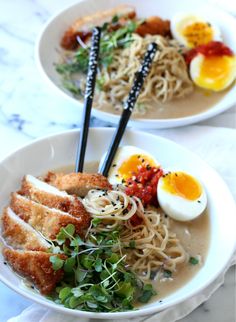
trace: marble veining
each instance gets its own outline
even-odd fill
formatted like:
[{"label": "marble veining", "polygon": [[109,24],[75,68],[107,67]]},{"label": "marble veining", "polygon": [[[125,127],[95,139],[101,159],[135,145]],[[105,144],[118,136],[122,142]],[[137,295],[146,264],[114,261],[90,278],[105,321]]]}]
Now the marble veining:
[{"label": "marble veining", "polygon": [[[42,27],[45,22],[53,13],[74,1],[61,1],[59,6],[56,0],[46,1],[14,0],[12,1],[2,1],[1,6],[0,37],[1,41],[0,46],[0,84],[1,88],[0,107],[1,118],[12,127],[33,138],[66,129],[74,128],[80,126],[81,113],[78,109],[77,105],[72,106],[52,89],[47,86],[42,79],[36,67],[34,56],[34,50],[35,42]],[[101,126],[106,126],[110,124],[92,118],[91,123],[93,127],[98,124]],[[14,12],[20,12],[15,16]]]}]

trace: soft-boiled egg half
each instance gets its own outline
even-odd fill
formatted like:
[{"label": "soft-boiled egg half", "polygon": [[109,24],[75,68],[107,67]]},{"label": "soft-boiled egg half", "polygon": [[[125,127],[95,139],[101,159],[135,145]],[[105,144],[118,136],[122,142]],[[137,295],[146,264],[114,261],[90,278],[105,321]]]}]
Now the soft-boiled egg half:
[{"label": "soft-boiled egg half", "polygon": [[[111,167],[108,176],[109,182],[112,184],[119,184],[123,183],[128,179],[132,177],[135,172],[138,172],[138,169],[142,166],[159,166],[158,162],[155,159],[152,155],[145,151],[141,149],[134,146],[120,146],[117,151]],[[105,156],[103,156],[99,168],[103,162]]]},{"label": "soft-boiled egg half", "polygon": [[194,83],[198,86],[207,89],[215,91],[219,91],[223,90],[232,84],[236,77],[236,58],[233,54],[233,56],[224,55],[220,56],[205,56],[202,54],[198,53],[192,60],[190,64],[190,75]]},{"label": "soft-boiled egg half", "polygon": [[206,194],[204,188],[200,182],[196,178],[189,174],[185,172],[181,171],[169,171],[164,174],[160,179],[158,183],[157,194],[159,203],[164,212],[172,218],[176,220],[183,221],[187,221],[192,220],[197,217],[205,210],[207,203],[207,199]]},{"label": "soft-boiled egg half", "polygon": [[213,40],[221,40],[221,36],[219,28],[212,22],[208,21],[200,16],[194,14],[184,13],[177,13],[171,20],[171,32],[173,37],[177,40],[183,45],[188,48],[193,48],[200,45],[206,44]]}]

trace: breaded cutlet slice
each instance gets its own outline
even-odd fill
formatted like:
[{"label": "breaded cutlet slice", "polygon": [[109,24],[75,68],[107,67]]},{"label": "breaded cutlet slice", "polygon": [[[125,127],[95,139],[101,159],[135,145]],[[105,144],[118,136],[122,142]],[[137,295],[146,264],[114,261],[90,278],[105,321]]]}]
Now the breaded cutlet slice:
[{"label": "breaded cutlet slice", "polygon": [[2,217],[2,235],[6,241],[8,245],[12,246],[13,248],[29,250],[47,251],[52,245],[48,242],[34,229],[13,212],[11,208],[8,207],[4,209]]},{"label": "breaded cutlet slice", "polygon": [[[9,248],[5,247],[3,250],[3,255],[8,263],[17,273],[30,280],[39,290],[43,295],[49,294],[55,289],[56,285],[62,278],[64,274],[62,268],[56,271],[54,270],[50,261],[52,254],[40,251],[28,251],[16,250]],[[53,255],[66,260],[66,256],[62,254],[58,255]]]},{"label": "breaded cutlet slice", "polygon": [[84,207],[81,201],[75,196],[68,195],[66,191],[61,191],[55,187],[31,175],[27,175],[23,178],[21,189],[19,193],[28,197],[32,200],[36,202],[40,203],[50,208],[54,208],[68,213],[74,216],[79,218],[83,217],[83,222],[89,226],[91,218],[89,214]]},{"label": "breaded cutlet slice", "polygon": [[90,15],[84,16],[76,21],[75,21],[71,27],[71,28],[74,32],[81,31],[87,31],[97,25],[102,25],[106,22],[110,22],[115,15],[119,16],[120,17],[134,18],[136,15],[135,9],[133,6],[125,4],[121,4],[121,5],[115,7],[110,9],[110,8]]},{"label": "breaded cutlet slice", "polygon": [[[101,26],[105,23],[109,23],[115,15],[119,18],[117,26],[121,26],[124,25],[126,20],[133,19],[136,15],[135,9],[129,5],[119,5],[117,7],[101,11],[90,15],[84,16],[75,21],[72,26],[69,27],[64,34],[61,41],[61,45],[64,49],[71,50],[76,49],[78,45],[78,41],[76,36],[89,35],[91,32],[94,26]],[[86,41],[86,36],[85,39]]]},{"label": "breaded cutlet slice", "polygon": [[51,185],[55,186],[60,190],[68,192],[70,194],[75,194],[81,197],[87,196],[88,191],[92,189],[111,190],[112,187],[107,178],[100,174],[94,173],[91,174],[87,173],[71,173],[67,174],[59,173],[48,172],[47,176],[45,177],[45,181]]},{"label": "breaded cutlet slice", "polygon": [[57,209],[52,209],[46,206],[44,206],[16,193],[13,193],[11,199],[10,206],[15,213],[23,220],[28,223],[36,230],[40,232],[48,239],[54,239],[60,230],[60,228],[67,226],[69,224],[73,224],[75,227],[76,233],[83,234],[83,230],[88,227],[87,222],[83,221],[83,217],[75,217],[67,213],[61,211]]}]

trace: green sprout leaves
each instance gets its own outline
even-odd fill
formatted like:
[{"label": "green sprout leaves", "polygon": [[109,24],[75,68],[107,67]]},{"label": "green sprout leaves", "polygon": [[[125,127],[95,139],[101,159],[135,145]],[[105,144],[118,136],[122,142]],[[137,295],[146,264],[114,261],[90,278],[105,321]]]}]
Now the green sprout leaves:
[{"label": "green sprout leaves", "polygon": [[[131,271],[126,268],[125,261],[126,255],[119,254],[119,236],[120,232],[116,229],[111,232],[90,232],[89,236],[83,241],[75,232],[75,227],[70,224],[60,230],[54,242],[59,246],[60,252],[66,254],[66,259],[62,260],[58,255],[54,254],[49,258],[54,270],[64,269],[64,278],[52,296],[54,301],[72,309],[77,309],[96,312],[111,312],[129,310],[133,309],[136,301],[146,303],[155,293],[150,285],[144,285],[142,281]],[[101,219],[92,219],[92,226],[94,228],[101,224]],[[134,248],[135,244],[132,240],[129,247]]]},{"label": "green sprout leaves", "polygon": [[195,265],[199,264],[199,260],[195,257],[190,257],[189,259],[189,263],[193,265]]},{"label": "green sprout leaves", "polygon": [[[115,50],[119,48],[125,48],[129,46],[133,40],[132,34],[136,29],[138,25],[135,21],[130,21],[125,25],[118,28],[110,28],[108,27],[116,26],[119,20],[119,16],[114,16],[110,23],[105,23],[102,27],[102,34],[100,44],[99,65],[100,69],[102,67],[106,69],[112,64]],[[71,58],[67,57],[63,63],[57,64],[55,65],[56,70],[62,77],[62,85],[75,96],[79,97],[83,96],[80,86],[74,79],[73,75],[80,73],[86,74],[88,69],[89,55],[89,45],[85,47],[80,47],[76,52]],[[99,90],[102,90],[105,82],[105,79],[102,73],[97,79],[96,85]]]},{"label": "green sprout leaves", "polygon": [[153,289],[152,285],[150,284],[146,284],[143,288],[143,290],[142,295],[138,298],[139,302],[143,303],[147,303],[151,298],[152,296],[157,294]]},{"label": "green sprout leaves", "polygon": [[62,268],[64,264],[64,260],[60,259],[59,257],[54,255],[55,256],[50,256],[50,261],[52,264],[53,269],[56,271]]}]

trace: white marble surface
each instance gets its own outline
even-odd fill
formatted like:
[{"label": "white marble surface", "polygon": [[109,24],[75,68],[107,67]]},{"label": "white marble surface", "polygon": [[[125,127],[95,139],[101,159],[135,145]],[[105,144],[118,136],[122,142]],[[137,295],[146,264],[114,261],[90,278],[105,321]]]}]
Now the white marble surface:
[{"label": "white marble surface", "polygon": [[[9,152],[36,137],[75,127],[79,125],[80,116],[75,106],[70,106],[68,102],[57,96],[55,92],[51,92],[42,80],[36,68],[34,60],[34,44],[41,27],[52,14],[74,1],[68,0],[14,0],[8,1],[0,0],[0,158],[4,157]],[[236,320],[236,300],[235,296],[236,290],[236,275],[235,266],[227,272],[225,284],[203,305],[180,322],[232,322]],[[21,312],[30,303],[0,283],[0,322],[5,322],[8,318]],[[236,129],[236,105],[231,110],[201,124]],[[101,121],[93,119],[92,126],[108,126]],[[235,0],[228,1],[233,3],[226,8],[231,9]],[[164,131],[160,131],[165,136],[169,134]],[[234,149],[231,153],[236,153]]]}]

